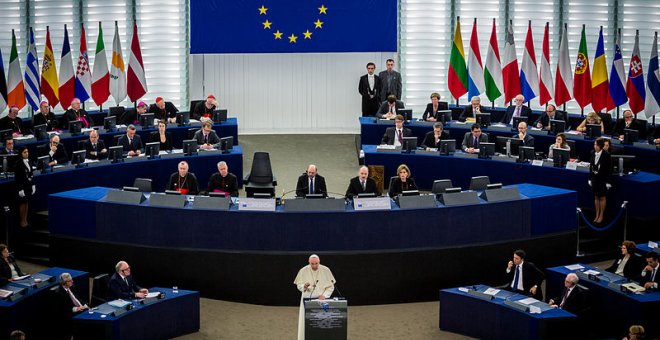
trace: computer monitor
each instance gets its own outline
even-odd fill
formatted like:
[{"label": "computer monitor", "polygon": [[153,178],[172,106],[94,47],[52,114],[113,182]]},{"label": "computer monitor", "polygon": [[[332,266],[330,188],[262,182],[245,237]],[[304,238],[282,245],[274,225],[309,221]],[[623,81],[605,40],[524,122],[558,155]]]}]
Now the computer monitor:
[{"label": "computer monitor", "polygon": [[440,121],[446,126],[452,119],[452,111],[450,110],[439,110],[437,113],[438,116]]},{"label": "computer monitor", "polygon": [[444,140],[440,140],[439,146],[439,150],[438,150],[440,155],[444,155],[446,156],[456,151],[456,140],[450,139],[442,139]]},{"label": "computer monitor", "polygon": [[181,112],[177,113],[177,122],[179,125],[180,126],[186,126],[190,125],[190,112]]},{"label": "computer monitor", "polygon": [[518,131],[518,126],[520,122],[524,122],[528,124],[529,125],[528,121],[528,117],[524,117],[522,116],[520,117],[513,117],[512,130],[513,131]]},{"label": "computer monitor", "polygon": [[46,156],[41,156],[37,158],[37,168],[43,172],[47,171],[49,169],[49,165],[48,164],[50,161],[50,156],[48,155],[44,155]]},{"label": "computer monitor", "polygon": [[601,136],[601,129],[600,124],[587,124],[586,126],[585,139],[594,139]]},{"label": "computer monitor", "polygon": [[410,153],[415,150],[416,150],[417,146],[417,137],[403,137],[402,150],[403,153]]},{"label": "computer monitor", "polygon": [[570,151],[565,149],[559,149],[555,148],[554,150],[553,148],[553,163],[554,167],[565,167],[570,158]]},{"label": "computer monitor", "polygon": [[490,180],[488,176],[476,176],[471,178],[470,183],[469,189],[479,191],[484,190],[486,189],[488,184],[490,184]]},{"label": "computer monitor", "polygon": [[76,167],[81,167],[84,163],[85,162],[86,150],[77,150],[79,151],[75,151],[72,153],[71,164],[76,165]]},{"label": "computer monitor", "polygon": [[403,116],[406,121],[411,121],[413,116],[413,110],[411,109],[397,109],[397,114],[399,114]]},{"label": "computer monitor", "polygon": [[150,158],[148,159],[153,159],[158,158],[160,150],[160,142],[150,142],[145,144],[145,154]]},{"label": "computer monitor", "polygon": [[72,136],[73,135],[80,135],[82,130],[82,123],[84,122],[77,120],[73,120],[68,122],[68,129]]},{"label": "computer monitor", "polygon": [[419,190],[405,190],[401,192],[401,196],[419,196],[420,194]]},{"label": "computer monitor", "polygon": [[146,128],[152,128],[154,125],[154,117],[155,117],[154,113],[145,113],[139,115],[139,122],[143,129]]},{"label": "computer monitor", "polygon": [[566,122],[562,120],[550,120],[550,129],[549,133],[553,135],[564,132],[566,127]]},{"label": "computer monitor", "polygon": [[521,146],[520,145],[518,154],[519,156],[519,161],[522,162],[529,162],[535,159],[535,151],[534,147]]},{"label": "computer monitor", "polygon": [[506,142],[511,138],[504,136],[496,136],[496,141],[495,139],[496,147],[496,152],[498,152],[502,154],[506,154]]},{"label": "computer monitor", "polygon": [[6,141],[8,138],[13,136],[13,130],[11,129],[7,129],[3,130],[0,130],[0,142],[5,143],[5,139]]},{"label": "computer monitor", "polygon": [[491,114],[489,113],[477,113],[476,116],[476,123],[480,124],[482,128],[487,128],[491,123]]},{"label": "computer monitor", "polygon": [[118,163],[123,161],[123,146],[119,145],[117,146],[112,146],[108,148],[108,159],[110,159],[112,163]]},{"label": "computer monitor", "polygon": [[33,127],[34,136],[36,140],[45,140],[49,139],[49,136],[47,132],[48,128],[47,124],[40,124],[42,125],[37,125]]},{"label": "computer monitor", "polygon": [[222,137],[220,140],[220,150],[224,153],[228,153],[232,150],[233,146],[233,136],[229,136],[227,137]]},{"label": "computer monitor", "polygon": [[447,188],[452,188],[453,186],[452,181],[449,179],[444,179],[442,180],[436,180],[433,182],[432,189],[432,193],[435,194],[440,194],[445,192]]},{"label": "computer monitor", "polygon": [[103,126],[106,131],[114,131],[116,128],[117,117],[115,116],[107,116],[109,117],[104,117],[104,121]]},{"label": "computer monitor", "polygon": [[124,114],[125,110],[125,107],[121,106],[117,106],[115,107],[109,107],[108,113],[108,117],[120,117]]},{"label": "computer monitor", "polygon": [[632,144],[639,141],[639,134],[638,130],[628,129],[624,129],[624,134],[623,132],[624,137],[623,144]]},{"label": "computer monitor", "polygon": [[479,144],[479,158],[489,158],[489,157],[494,155],[495,153],[495,143],[484,142]]},{"label": "computer monitor", "polygon": [[198,147],[197,142],[194,138],[189,140],[184,140],[182,146],[183,152],[185,156],[190,156],[196,154],[197,150]]},{"label": "computer monitor", "polygon": [[2,172],[5,173],[10,172],[14,172],[14,168],[16,163],[18,160],[18,155],[16,154],[9,155],[7,154],[3,154],[5,155],[0,155],[2,167]]},{"label": "computer monitor", "polygon": [[220,123],[226,121],[227,121],[228,115],[228,110],[226,109],[217,109],[219,110],[214,110],[213,115],[213,122],[216,123]]},{"label": "computer monitor", "polygon": [[522,146],[523,142],[521,139],[517,138],[511,138],[509,139],[510,145],[510,154],[515,156],[519,154],[519,148]]}]

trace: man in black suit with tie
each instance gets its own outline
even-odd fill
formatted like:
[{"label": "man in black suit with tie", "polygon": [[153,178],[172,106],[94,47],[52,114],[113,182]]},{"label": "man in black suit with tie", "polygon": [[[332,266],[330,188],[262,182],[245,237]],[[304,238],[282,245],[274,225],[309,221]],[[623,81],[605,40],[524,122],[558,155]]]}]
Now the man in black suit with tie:
[{"label": "man in black suit with tie", "polygon": [[16,149],[15,151],[13,136],[10,135],[6,137],[7,138],[3,141],[5,148],[1,150],[0,149],[0,154],[18,155],[18,153]]},{"label": "man in black suit with tie", "polygon": [[138,286],[131,275],[131,269],[127,262],[123,261],[119,261],[115,267],[116,271],[108,282],[108,300],[122,299],[127,300],[138,298],[136,299],[144,299],[148,293],[148,290]]},{"label": "man in black suit with tie", "polygon": [[369,170],[367,166],[361,166],[359,170],[358,175],[350,180],[348,188],[345,196],[350,198],[354,196],[365,193],[373,193],[377,196],[381,196],[381,192],[378,189],[375,180],[369,177]]},{"label": "man in black suit with tie", "polygon": [[216,133],[212,128],[212,124],[210,120],[205,120],[202,125],[202,129],[196,131],[193,138],[197,141],[199,148],[204,149],[211,149],[219,147],[220,139]]},{"label": "man in black suit with tie", "polygon": [[65,272],[59,276],[59,285],[55,290],[54,317],[56,318],[58,327],[56,329],[59,331],[56,338],[61,339],[71,339],[72,333],[72,317],[78,313],[88,309],[90,309],[81,298],[73,292],[73,286],[74,282],[72,277],[69,273]]},{"label": "man in black suit with tie", "polygon": [[476,118],[476,114],[479,113],[483,113],[483,106],[480,105],[480,97],[474,95],[471,99],[471,104],[465,107],[459,117],[459,121],[464,122],[468,118]]},{"label": "man in black suit with tie", "polygon": [[644,287],[648,290],[657,290],[659,286],[660,280],[660,264],[658,252],[650,251],[645,256],[647,264],[644,268],[640,276],[637,281],[644,283]]},{"label": "man in black suit with tie", "polygon": [[445,131],[443,131],[443,125],[440,121],[433,124],[433,131],[427,132],[422,143],[421,147],[426,149],[433,148],[438,148],[440,140],[446,139],[450,138],[449,134]]},{"label": "man in black suit with tie", "polygon": [[479,145],[484,142],[488,142],[488,137],[486,133],[482,133],[480,125],[476,123],[471,126],[471,132],[465,133],[462,143],[462,151],[469,153],[474,153],[478,152]]},{"label": "man in black suit with tie", "polygon": [[327,197],[327,191],[325,179],[320,175],[318,175],[317,167],[313,164],[310,164],[306,172],[301,175],[298,180],[296,188],[296,197],[304,197],[308,194],[320,194],[324,196],[322,197]]},{"label": "man in black suit with tie", "polygon": [[586,292],[578,285],[579,279],[575,273],[569,273],[566,277],[564,283],[564,288],[562,292],[562,295],[549,300],[548,304],[554,308],[560,308],[574,314],[579,316],[586,308]]},{"label": "man in black suit with tie", "polygon": [[524,121],[520,121],[518,125],[518,134],[514,135],[513,134],[513,138],[517,138],[521,140],[522,140],[522,146],[530,147],[534,147],[534,138],[526,132],[528,128],[527,125]]},{"label": "man in black suit with tie", "polygon": [[526,295],[531,296],[542,301],[542,294],[541,285],[546,276],[531,262],[525,260],[526,254],[524,250],[520,249],[514,252],[512,260],[508,262],[506,272],[507,282],[506,289],[514,292]]},{"label": "man in black suit with tie", "polygon": [[99,136],[97,130],[90,131],[89,140],[85,141],[86,159],[99,160],[107,158],[107,150],[105,146],[104,141],[99,139]]},{"label": "man in black suit with tie", "polygon": [[367,69],[368,73],[360,77],[358,88],[359,93],[362,97],[362,117],[370,116],[374,116],[379,107],[380,101],[380,96],[379,92],[382,85],[379,77],[375,73],[375,64],[371,62],[367,64]]},{"label": "man in black suit with tie", "polygon": [[143,146],[140,136],[136,134],[136,130],[135,126],[131,124],[127,127],[126,134],[120,137],[117,144],[123,146],[123,151],[129,155],[127,156],[138,156],[141,154]]},{"label": "man in black suit with tie", "polygon": [[376,112],[376,117],[380,119],[391,119],[395,118],[397,114],[397,110],[405,108],[403,101],[398,100],[396,96],[391,95],[387,97],[387,100],[382,103],[377,113]]},{"label": "man in black suit with tie", "polygon": [[40,156],[44,156],[48,155],[49,159],[48,166],[51,166],[65,164],[69,161],[69,157],[63,144],[60,143],[60,137],[57,135],[52,135],[46,149],[47,150],[46,154]]},{"label": "man in black suit with tie", "polygon": [[612,135],[622,141],[624,140],[624,130],[627,129],[637,130],[642,137],[646,131],[645,127],[646,123],[642,121],[636,119],[630,109],[626,109],[623,113],[623,118],[618,120],[612,131]]},{"label": "man in black suit with tie", "polygon": [[507,108],[506,113],[502,118],[501,122],[506,124],[513,125],[513,117],[529,117],[531,114],[531,109],[528,107],[523,105],[525,97],[521,94],[520,94],[515,97],[514,101],[515,105],[512,105]]},{"label": "man in black suit with tie", "polygon": [[412,130],[403,127],[404,119],[403,115],[397,115],[395,119],[395,127],[391,127],[387,128],[385,133],[381,140],[381,144],[385,144],[399,146],[403,145],[403,137],[408,137],[412,136]]},{"label": "man in black suit with tie", "polygon": [[556,110],[556,107],[552,104],[547,104],[545,113],[544,113],[536,120],[535,124],[537,128],[542,129],[549,130],[551,126],[550,121],[553,120],[561,120],[566,121],[566,120],[562,112]]}]

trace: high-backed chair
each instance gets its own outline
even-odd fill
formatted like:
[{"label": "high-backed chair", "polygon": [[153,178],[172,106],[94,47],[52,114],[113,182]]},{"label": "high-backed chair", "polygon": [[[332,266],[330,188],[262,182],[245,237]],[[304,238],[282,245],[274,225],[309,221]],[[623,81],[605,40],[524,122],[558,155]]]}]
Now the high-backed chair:
[{"label": "high-backed chair", "polygon": [[151,192],[153,191],[152,186],[152,179],[148,178],[135,178],[133,185],[133,187],[139,188],[138,189],[142,192]]},{"label": "high-backed chair", "polygon": [[265,152],[255,152],[253,158],[251,170],[245,177],[244,180],[245,189],[247,197],[253,197],[255,193],[265,193],[270,194],[273,198],[275,195],[275,187],[277,184],[276,178],[273,174],[270,160],[269,153]]}]

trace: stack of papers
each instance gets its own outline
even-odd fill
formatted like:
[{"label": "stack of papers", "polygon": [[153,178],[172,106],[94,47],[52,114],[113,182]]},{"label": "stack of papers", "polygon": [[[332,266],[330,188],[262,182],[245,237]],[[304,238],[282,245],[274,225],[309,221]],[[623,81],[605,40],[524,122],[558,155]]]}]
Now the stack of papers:
[{"label": "stack of papers", "polygon": [[4,299],[12,295],[13,293],[13,292],[8,290],[0,289],[0,298]]},{"label": "stack of papers", "polygon": [[117,299],[119,300],[116,300],[108,302],[109,305],[118,308],[123,308],[132,303],[121,299]]}]

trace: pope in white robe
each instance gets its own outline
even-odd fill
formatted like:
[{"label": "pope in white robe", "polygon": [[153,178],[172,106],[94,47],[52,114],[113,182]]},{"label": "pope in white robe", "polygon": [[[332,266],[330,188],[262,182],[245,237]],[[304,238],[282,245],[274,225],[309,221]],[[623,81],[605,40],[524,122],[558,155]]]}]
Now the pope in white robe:
[{"label": "pope in white robe", "polygon": [[335,279],[331,271],[328,267],[321,265],[319,256],[314,254],[309,257],[308,265],[300,269],[294,281],[297,288],[301,293],[298,327],[298,340],[305,340],[304,308],[303,299],[317,299],[321,300],[330,298],[334,290]]}]

